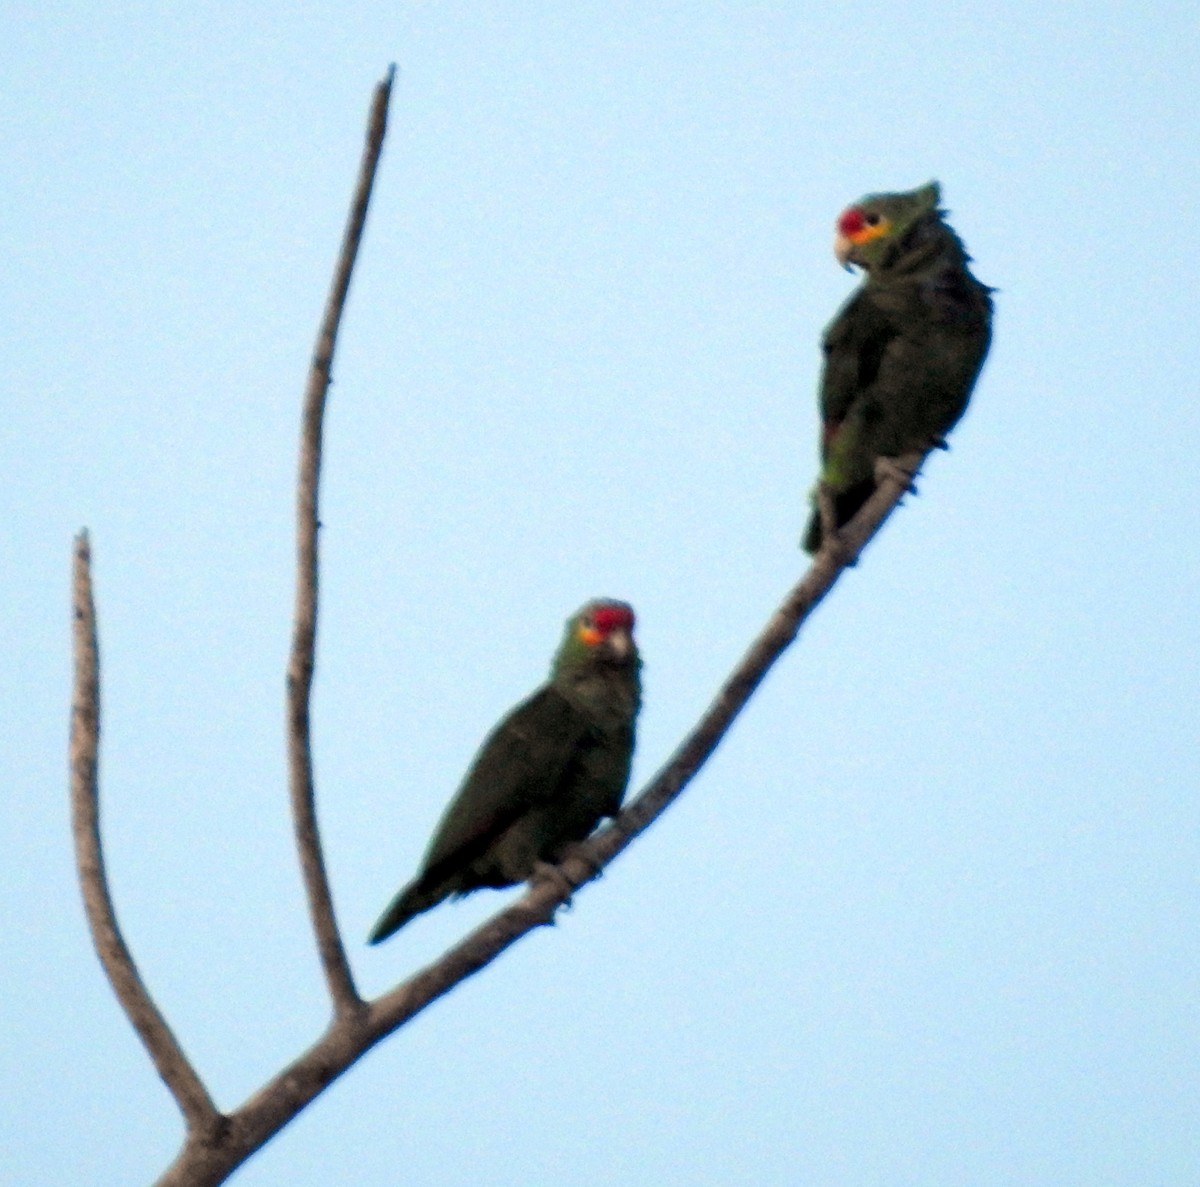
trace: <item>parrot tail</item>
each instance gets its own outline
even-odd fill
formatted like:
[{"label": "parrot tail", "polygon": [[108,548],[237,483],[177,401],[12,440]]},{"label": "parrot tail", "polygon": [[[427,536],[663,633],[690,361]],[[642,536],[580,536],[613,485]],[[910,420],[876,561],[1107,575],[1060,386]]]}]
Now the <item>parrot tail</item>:
[{"label": "parrot tail", "polygon": [[368,936],[368,944],[377,944],[389,937],[415,916],[429,909],[444,899],[449,892],[444,886],[429,887],[422,885],[421,879],[417,879],[399,892],[377,921]]},{"label": "parrot tail", "polygon": [[[835,522],[838,529],[850,522],[870,498],[876,489],[876,485],[873,479],[868,479],[836,494],[834,501]],[[819,508],[814,507],[802,541],[802,548],[811,555],[815,555],[819,550],[823,541],[823,536]]]}]

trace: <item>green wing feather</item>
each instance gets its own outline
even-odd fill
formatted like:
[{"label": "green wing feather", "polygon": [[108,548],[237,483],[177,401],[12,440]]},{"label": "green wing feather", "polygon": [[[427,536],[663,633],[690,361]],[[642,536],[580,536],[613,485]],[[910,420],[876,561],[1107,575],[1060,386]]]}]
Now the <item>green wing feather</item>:
[{"label": "green wing feather", "polygon": [[887,345],[898,333],[895,323],[861,289],[847,302],[826,331],[823,343],[825,362],[819,398],[821,416],[826,425],[835,426],[843,421],[854,403],[876,379]]},{"label": "green wing feather", "polygon": [[546,685],[512,710],[486,738],[459,789],[445,811],[435,831],[416,878],[398,893],[369,934],[370,943],[379,943],[414,916],[449,896],[491,883],[471,880],[471,868],[510,828],[533,809],[555,800],[582,745],[594,731],[587,717],[552,685]]},{"label": "green wing feather", "polygon": [[577,750],[594,728],[582,712],[551,685],[546,685],[509,713],[485,740],[459,791],[448,806],[423,858],[421,877],[436,881],[480,854],[514,822],[532,808],[554,800]]}]

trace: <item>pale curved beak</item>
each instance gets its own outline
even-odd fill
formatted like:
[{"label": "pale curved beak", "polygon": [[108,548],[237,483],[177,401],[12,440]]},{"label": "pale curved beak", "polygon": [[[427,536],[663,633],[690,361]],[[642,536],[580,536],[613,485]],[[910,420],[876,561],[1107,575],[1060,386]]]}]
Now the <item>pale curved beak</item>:
[{"label": "pale curved beak", "polygon": [[633,649],[633,642],[630,633],[623,629],[618,629],[611,632],[606,639],[606,645],[616,659],[623,660],[629,656]]},{"label": "pale curved beak", "polygon": [[834,246],[834,254],[840,265],[847,271],[851,271],[850,257],[854,247],[853,241],[847,236],[839,232],[835,237]]}]

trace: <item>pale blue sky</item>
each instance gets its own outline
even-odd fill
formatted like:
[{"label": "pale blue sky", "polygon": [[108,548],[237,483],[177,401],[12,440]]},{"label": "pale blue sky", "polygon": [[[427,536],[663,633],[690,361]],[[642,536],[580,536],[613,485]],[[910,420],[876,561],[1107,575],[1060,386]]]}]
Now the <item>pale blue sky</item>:
[{"label": "pale blue sky", "polygon": [[74,880],[66,803],[70,537],[83,524],[93,533],[104,676],[103,819],[115,899],[145,977],[221,1106],[232,1107],[315,1035],[327,1016],[286,818],[281,708],[292,582],[292,501],[300,391],[352,184],[371,86],[397,60],[391,129],[343,334],[327,424],[323,605],[315,711],[319,804],[337,905],[363,989],[379,993],[506,900],[495,894],[436,910],[376,950],[361,938],[418,856],[483,733],[542,678],[564,617],[590,595],[622,596],[637,606],[647,688],[634,786],[654,771],[803,566],[796,544],[815,467],[817,336],[854,283],[831,258],[832,219],[860,194],[938,179],[981,278],[999,288],[995,346],[969,414],[910,502],[811,624],[683,801],[566,914],[376,1051],[237,1175],[243,1187],[546,1184],[1182,1187],[1200,1182],[1200,854],[1197,566],[1200,10],[1192,3],[897,4],[429,3],[291,5],[4,5],[0,314],[7,329],[0,459],[10,500],[0,538],[0,810],[4,1042],[0,1046],[0,1178],[18,1185],[148,1183],[175,1153],[181,1126],[94,960]]}]

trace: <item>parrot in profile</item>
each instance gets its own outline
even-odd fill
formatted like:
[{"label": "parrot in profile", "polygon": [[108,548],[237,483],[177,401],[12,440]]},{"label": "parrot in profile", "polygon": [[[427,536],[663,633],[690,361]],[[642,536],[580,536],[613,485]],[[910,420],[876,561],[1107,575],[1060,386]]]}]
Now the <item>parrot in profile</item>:
[{"label": "parrot in profile", "polygon": [[[824,367],[820,385],[822,483],[832,495],[836,526],[847,524],[876,490],[875,469],[878,462],[938,446],[963,414],[991,343],[992,290],[972,275],[965,246],[944,218],[936,180],[909,192],[870,194],[844,211],[836,222],[835,255],[843,267],[859,266],[864,279],[827,328],[823,337]],[[811,516],[802,546],[814,554],[823,543],[819,507]]]},{"label": "parrot in profile", "polygon": [[531,878],[542,865],[559,861],[571,845],[587,838],[603,817],[618,813],[629,777],[640,701],[640,659],[633,638],[634,612],[626,602],[603,599],[589,601],[569,619],[547,682],[507,714],[484,741],[464,779],[437,826],[415,878],[396,895],[370,932],[369,943],[380,943],[416,915],[452,896],[462,896],[482,887],[504,888]]}]

